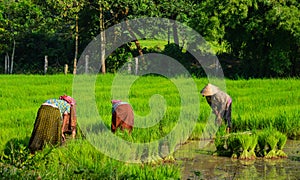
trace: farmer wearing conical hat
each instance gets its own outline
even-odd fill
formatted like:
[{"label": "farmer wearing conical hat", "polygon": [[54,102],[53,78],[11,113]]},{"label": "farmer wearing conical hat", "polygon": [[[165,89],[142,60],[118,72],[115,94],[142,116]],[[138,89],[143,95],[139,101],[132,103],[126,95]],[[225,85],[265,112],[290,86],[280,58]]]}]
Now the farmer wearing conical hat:
[{"label": "farmer wearing conical hat", "polygon": [[130,104],[126,102],[124,102],[120,100],[113,100],[111,101],[112,105],[112,115],[111,130],[114,134],[118,127],[119,128],[123,131],[125,129],[127,129],[130,135],[131,133],[133,128],[134,122],[134,115],[133,110]]},{"label": "farmer wearing conical hat", "polygon": [[42,150],[46,144],[50,144],[54,146],[57,145],[61,145],[65,140],[65,133],[69,133],[72,134],[72,137],[75,138],[76,132],[76,118],[75,101],[72,97],[64,95],[57,99],[49,99],[44,102],[40,107],[38,111],[34,126],[29,143],[29,148],[33,154],[36,150]]},{"label": "farmer wearing conical hat", "polygon": [[211,107],[213,112],[216,116],[216,124],[220,126],[222,124],[222,120],[223,118],[226,122],[227,120],[227,127],[226,131],[229,132],[231,127],[231,108],[232,100],[230,96],[226,93],[222,91],[216,86],[213,85],[209,83],[201,90],[201,94],[206,97],[207,102],[210,106]]}]

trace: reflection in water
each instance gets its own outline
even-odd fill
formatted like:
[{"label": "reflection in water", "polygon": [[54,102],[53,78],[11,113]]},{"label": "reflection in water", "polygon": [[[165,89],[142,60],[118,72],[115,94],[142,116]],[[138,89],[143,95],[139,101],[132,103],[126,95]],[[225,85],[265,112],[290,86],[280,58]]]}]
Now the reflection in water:
[{"label": "reflection in water", "polygon": [[300,141],[294,141],[288,140],[285,146],[284,150],[288,155],[290,157],[283,159],[274,159],[272,160],[268,159],[258,158],[254,160],[244,160],[232,159],[228,157],[215,156],[211,154],[216,150],[213,142],[209,142],[205,148],[199,149],[199,141],[192,141],[180,147],[174,154],[175,157],[182,167],[182,179],[253,179],[299,179],[300,177]]}]

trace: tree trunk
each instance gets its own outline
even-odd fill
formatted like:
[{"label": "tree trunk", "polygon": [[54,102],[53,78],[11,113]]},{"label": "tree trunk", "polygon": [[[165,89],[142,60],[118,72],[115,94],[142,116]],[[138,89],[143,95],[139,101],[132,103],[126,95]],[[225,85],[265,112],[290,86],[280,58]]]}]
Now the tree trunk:
[{"label": "tree trunk", "polygon": [[48,67],[48,56],[46,55],[44,59],[44,74],[46,75]]},{"label": "tree trunk", "polygon": [[10,68],[10,58],[7,52],[6,54],[6,58],[7,62],[6,60],[7,64],[5,65],[7,65],[6,74],[9,74]]},{"label": "tree trunk", "polygon": [[73,74],[75,75],[77,72],[77,64],[78,48],[78,37],[79,39],[78,35],[79,37],[78,28],[78,14],[76,14],[76,19],[75,32],[76,30],[75,35],[75,50],[74,61],[74,65]]},{"label": "tree trunk", "polygon": [[170,26],[168,26],[168,38],[167,36],[168,42],[168,46],[170,43]]},{"label": "tree trunk", "polygon": [[5,74],[8,74],[9,70],[9,65],[10,61],[9,63],[9,57],[8,53],[6,53],[5,58]]},{"label": "tree trunk", "polygon": [[99,5],[99,11],[100,15],[99,13],[100,27],[100,42],[101,40],[100,44],[101,60],[101,70],[102,74],[105,74],[106,73],[105,60],[105,43],[106,41],[104,27],[104,20],[102,4],[101,2]]},{"label": "tree trunk", "polygon": [[10,72],[11,75],[13,71],[14,59],[15,49],[15,45],[16,43],[14,39],[13,44],[13,49],[11,59]]},{"label": "tree trunk", "polygon": [[179,45],[179,40],[178,36],[177,27],[176,21],[174,21],[173,26],[173,31],[174,43],[178,45]]},{"label": "tree trunk", "polygon": [[138,40],[136,36],[131,28],[127,19],[125,20],[127,28],[130,34],[134,40],[134,42],[138,51],[138,52],[141,57],[143,65],[147,64],[146,63],[144,58],[143,55],[142,49]]}]

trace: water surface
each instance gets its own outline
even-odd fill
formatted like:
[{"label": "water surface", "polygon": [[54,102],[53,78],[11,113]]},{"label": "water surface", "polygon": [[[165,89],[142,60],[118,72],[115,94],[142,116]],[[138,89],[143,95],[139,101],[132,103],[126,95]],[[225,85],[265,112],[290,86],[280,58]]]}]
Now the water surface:
[{"label": "water surface", "polygon": [[191,141],[184,145],[179,148],[174,154],[175,157],[180,164],[182,168],[182,179],[229,179],[263,179],[267,180],[272,179],[272,180],[289,179],[293,180],[296,179],[300,179],[300,141],[288,140],[285,146],[284,151],[290,157],[282,159],[275,159],[269,160],[262,158],[258,158],[254,160],[241,160],[233,159],[229,157],[225,157],[217,156],[212,155],[215,150],[214,142],[210,141],[207,141],[207,146],[200,148],[199,141]]}]

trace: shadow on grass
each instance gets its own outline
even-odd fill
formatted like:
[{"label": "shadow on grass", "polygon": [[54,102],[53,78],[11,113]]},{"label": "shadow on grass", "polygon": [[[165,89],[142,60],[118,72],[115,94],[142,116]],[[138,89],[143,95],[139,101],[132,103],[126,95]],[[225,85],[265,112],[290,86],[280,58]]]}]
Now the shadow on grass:
[{"label": "shadow on grass", "polygon": [[26,137],[22,139],[20,139],[14,138],[8,141],[6,144],[3,152],[1,152],[0,161],[0,176],[4,179],[20,179],[20,177],[22,177],[26,179],[36,179],[37,175],[32,169],[34,162],[30,153],[30,151],[28,148],[28,144],[30,137]]},{"label": "shadow on grass", "polygon": [[28,148],[28,144],[30,137],[26,137],[22,139],[14,138],[8,141],[5,146],[4,151],[2,156],[1,154],[1,161],[6,164],[10,164],[18,168],[21,168],[27,160],[30,154],[30,152]]}]

